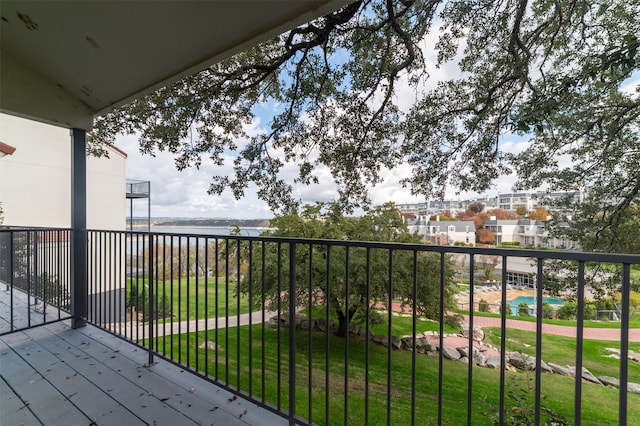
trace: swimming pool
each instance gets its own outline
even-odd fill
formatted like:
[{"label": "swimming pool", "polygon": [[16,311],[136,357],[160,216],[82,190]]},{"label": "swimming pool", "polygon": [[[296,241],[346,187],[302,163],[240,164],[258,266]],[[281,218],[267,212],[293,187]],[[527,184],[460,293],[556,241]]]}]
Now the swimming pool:
[{"label": "swimming pool", "polygon": [[[510,306],[512,315],[519,315],[519,307],[520,303],[526,303],[529,307],[529,311],[530,315],[535,315],[535,311],[533,307],[536,303],[533,296],[520,296],[507,302]],[[564,304],[564,300],[558,298],[550,297],[543,297],[543,302],[547,302],[551,305],[556,305],[556,306]]]},{"label": "swimming pool", "polygon": [[[529,305],[535,304],[534,297],[528,296],[519,296],[514,299],[509,301],[509,304],[517,306],[521,303],[525,303]],[[551,305],[562,305],[564,302],[564,300],[558,298],[548,297],[543,297],[543,302],[547,302]]]}]

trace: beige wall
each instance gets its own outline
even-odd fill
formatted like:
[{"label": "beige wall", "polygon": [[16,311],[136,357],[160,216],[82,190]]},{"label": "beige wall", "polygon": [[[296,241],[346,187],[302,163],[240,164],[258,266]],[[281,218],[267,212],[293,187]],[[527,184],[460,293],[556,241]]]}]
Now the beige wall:
[{"label": "beige wall", "polygon": [[[0,141],[17,148],[13,154],[0,158],[0,200],[4,214],[4,225],[20,226],[69,227],[71,222],[71,183],[70,178],[71,156],[71,144],[70,133],[68,129],[47,125],[11,116],[0,113]],[[109,148],[109,158],[99,158],[89,157],[87,161],[87,227],[93,229],[124,230],[126,225],[125,210],[125,155],[117,150]]]}]

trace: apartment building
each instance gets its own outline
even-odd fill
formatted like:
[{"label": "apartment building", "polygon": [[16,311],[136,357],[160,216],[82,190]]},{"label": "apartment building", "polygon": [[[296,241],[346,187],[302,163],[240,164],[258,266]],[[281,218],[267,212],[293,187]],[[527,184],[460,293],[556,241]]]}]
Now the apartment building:
[{"label": "apartment building", "polygon": [[428,220],[428,216],[420,216],[415,220],[407,222],[408,228],[410,232],[419,234],[426,240],[439,245],[452,245],[456,243],[463,243],[467,245],[475,246],[476,240],[474,221],[450,221]]}]

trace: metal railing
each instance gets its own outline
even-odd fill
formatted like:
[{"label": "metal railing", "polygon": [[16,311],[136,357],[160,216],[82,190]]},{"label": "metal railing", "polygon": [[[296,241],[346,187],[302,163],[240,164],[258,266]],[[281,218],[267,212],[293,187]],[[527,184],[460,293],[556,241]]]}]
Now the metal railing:
[{"label": "metal railing", "polygon": [[44,228],[11,228],[5,227],[0,230],[0,304],[2,311],[0,318],[0,335],[40,325],[71,318],[71,290],[70,267],[71,263],[70,240],[71,233],[70,229]]},{"label": "metal railing", "polygon": [[[640,256],[592,253],[516,250],[285,238],[98,231],[88,231],[88,321],[148,349],[150,364],[158,355],[285,417],[292,424],[487,424],[490,418],[503,425],[511,417],[529,409],[532,424],[542,424],[551,418],[546,404],[573,425],[584,420],[585,400],[594,393],[583,384],[585,291],[592,282],[594,265],[605,265],[607,279],[616,282],[621,295],[618,374],[619,388],[605,390],[618,406],[603,422],[624,424],[639,412],[627,390],[630,375],[638,383],[639,368],[629,368],[631,268],[640,264]],[[470,286],[468,306],[478,305],[474,292],[474,264],[484,256],[500,258],[503,278],[498,285],[502,307],[507,305],[509,258],[530,258],[536,279],[535,298],[542,300],[545,283],[551,274],[575,285],[578,304],[575,326],[575,376],[570,379],[544,373],[543,310],[537,312],[529,373],[512,373],[507,361],[507,315],[498,315],[497,371],[486,370],[469,354],[466,364],[447,360],[445,336],[453,304],[451,290],[454,269],[465,274]],[[514,392],[528,389],[531,374],[530,407],[516,406],[512,398]],[[428,341],[422,320],[425,315],[435,319],[436,341]],[[476,317],[473,309],[465,311],[469,331],[474,329]],[[466,349],[479,346],[471,331],[464,339]],[[558,262],[563,262],[565,270],[558,275]],[[406,318],[397,315],[404,308]]]}]

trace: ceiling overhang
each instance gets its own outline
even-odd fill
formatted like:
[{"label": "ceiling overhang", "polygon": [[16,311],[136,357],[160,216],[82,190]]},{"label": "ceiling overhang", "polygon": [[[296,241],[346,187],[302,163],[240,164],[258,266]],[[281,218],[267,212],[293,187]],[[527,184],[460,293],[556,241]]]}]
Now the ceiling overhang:
[{"label": "ceiling overhang", "polygon": [[3,0],[0,4],[1,25],[0,92],[0,111],[64,127],[90,129],[94,117],[143,95],[201,70],[214,63],[304,23],[335,10],[350,2],[343,0],[243,0],[194,1],[188,0],[166,1],[106,1],[102,0],[66,1],[25,1]]}]

